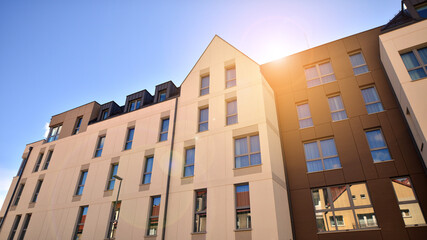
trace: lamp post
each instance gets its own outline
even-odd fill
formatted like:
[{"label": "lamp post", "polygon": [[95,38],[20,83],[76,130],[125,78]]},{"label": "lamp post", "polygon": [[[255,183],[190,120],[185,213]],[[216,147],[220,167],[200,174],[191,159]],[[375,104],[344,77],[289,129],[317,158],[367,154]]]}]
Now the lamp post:
[{"label": "lamp post", "polygon": [[[119,177],[118,175],[114,175],[113,178],[114,178],[120,181],[120,182],[117,195],[116,200],[114,204],[114,211],[116,211],[116,207],[118,202],[121,186],[123,178]],[[114,220],[113,225],[115,225],[117,226],[119,217],[120,211],[117,212],[117,217],[115,221]],[[109,237],[110,240],[111,238],[111,234],[107,237]],[[112,227],[114,230],[114,226]],[[113,229],[112,231],[114,231]]]}]

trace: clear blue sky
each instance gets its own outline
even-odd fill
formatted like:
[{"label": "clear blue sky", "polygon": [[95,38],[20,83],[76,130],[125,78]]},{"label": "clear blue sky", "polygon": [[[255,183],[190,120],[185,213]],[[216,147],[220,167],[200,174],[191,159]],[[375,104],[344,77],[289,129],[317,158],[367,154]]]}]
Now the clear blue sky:
[{"label": "clear blue sky", "polygon": [[382,25],[388,22],[400,9],[400,0],[369,0],[347,1],[340,0],[260,1],[243,0],[185,1],[129,1],[85,0],[61,1],[31,0],[9,1],[0,1],[0,100],[2,107],[0,122],[2,129],[0,137],[0,205],[14,176],[18,170],[25,145],[43,138],[46,124],[50,121],[51,116],[95,100],[101,104],[113,100],[122,106],[127,95],[145,89],[153,93],[155,85],[170,80],[179,86],[216,33],[257,62],[263,63],[325,43]]}]

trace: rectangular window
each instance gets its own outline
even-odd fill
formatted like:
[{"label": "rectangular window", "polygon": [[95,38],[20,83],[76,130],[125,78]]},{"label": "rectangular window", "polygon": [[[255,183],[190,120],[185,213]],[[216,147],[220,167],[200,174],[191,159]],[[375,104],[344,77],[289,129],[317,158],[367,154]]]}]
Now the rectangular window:
[{"label": "rectangular window", "polygon": [[75,126],[73,131],[73,135],[78,134],[79,132],[80,126],[82,121],[82,117],[78,117],[76,121]]},{"label": "rectangular window", "polygon": [[43,182],[43,180],[38,180],[36,186],[31,202],[35,203],[37,200],[38,196],[40,192],[41,187]]},{"label": "rectangular window", "polygon": [[113,176],[117,175],[118,167],[120,165],[116,164],[112,164],[111,166],[110,173],[107,185],[107,190],[113,190],[114,188],[115,182],[115,178]]},{"label": "rectangular window", "polygon": [[152,156],[146,158],[145,167],[143,177],[143,184],[147,184],[151,183],[151,178],[152,174],[153,164],[154,157]]},{"label": "rectangular window", "polygon": [[102,152],[105,140],[106,137],[104,136],[100,136],[98,139],[98,141],[97,146],[95,150],[95,154],[94,157],[100,157],[102,154]]},{"label": "rectangular window", "polygon": [[387,146],[381,131],[380,129],[374,129],[376,130],[365,131],[366,135],[370,149],[372,157],[374,162],[378,162],[390,160],[392,159],[391,157]]},{"label": "rectangular window", "polygon": [[168,137],[169,120],[169,118],[165,119],[162,119],[160,134],[159,138],[159,142],[166,141]]},{"label": "rectangular window", "polygon": [[209,113],[209,109],[207,106],[206,108],[200,109],[199,114],[199,132],[207,131],[208,129],[208,123]]},{"label": "rectangular window", "polygon": [[422,3],[416,6],[415,7],[416,11],[417,11],[419,16],[422,18],[427,18],[427,5],[426,3]]},{"label": "rectangular window", "polygon": [[249,186],[246,182],[246,184],[237,185],[235,186],[236,200],[236,229],[251,229],[251,217],[249,191]]},{"label": "rectangular window", "polygon": [[166,89],[164,90],[159,91],[158,103],[159,102],[161,102],[166,100]]},{"label": "rectangular window", "polygon": [[234,124],[238,122],[237,104],[237,100],[235,100],[227,102],[227,108],[226,125],[229,125]]},{"label": "rectangular window", "polygon": [[420,79],[425,78],[427,77],[427,47],[423,47],[425,48],[415,49],[410,52],[403,54],[401,54],[401,57],[406,68],[412,80],[416,80]]},{"label": "rectangular window", "polygon": [[298,117],[300,128],[305,128],[313,126],[313,122],[311,116],[311,114],[308,103],[303,104],[297,105],[297,109]]},{"label": "rectangular window", "polygon": [[36,164],[35,164],[33,172],[37,172],[39,170],[44,154],[45,153],[40,153],[36,161]]},{"label": "rectangular window", "polygon": [[85,171],[81,171],[79,180],[77,188],[75,195],[82,195],[85,184],[86,179],[88,174],[88,170],[83,170]]},{"label": "rectangular window", "polygon": [[195,153],[195,149],[193,146],[192,148],[186,149],[185,152],[185,156],[184,173],[184,177],[187,177],[194,176],[194,171]]},{"label": "rectangular window", "polygon": [[158,197],[152,197],[151,200],[151,205],[150,214],[148,222],[148,228],[147,235],[150,236],[156,236],[157,234],[158,224],[159,220],[160,202],[161,199],[160,196],[156,196]]},{"label": "rectangular window", "polygon": [[352,55],[350,55],[350,60],[353,68],[354,74],[355,75],[359,75],[365,73],[369,71],[368,67],[362,54],[360,52]]},{"label": "rectangular window", "polygon": [[194,232],[206,232],[207,208],[207,190],[205,189],[203,190],[197,190],[196,192],[195,207],[194,228]]},{"label": "rectangular window", "polygon": [[313,172],[326,170],[340,168],[341,166],[333,137],[332,139],[319,140],[312,142],[308,143],[304,143],[304,147],[307,167],[307,172]]},{"label": "rectangular window", "polygon": [[128,150],[132,148],[132,144],[134,135],[134,132],[135,128],[130,128],[132,129],[128,129],[127,137],[125,145],[124,150]]},{"label": "rectangular window", "polygon": [[48,134],[47,142],[51,142],[57,140],[61,131],[62,127],[62,125],[57,125],[59,126],[51,127],[50,129],[49,136]]},{"label": "rectangular window", "polygon": [[361,90],[367,110],[368,114],[370,114],[380,112],[384,110],[380,100],[377,92],[375,88],[374,87],[370,87]]},{"label": "rectangular window", "polygon": [[51,151],[48,151],[47,157],[45,161],[45,163],[43,167],[43,171],[44,170],[48,169],[48,167],[50,163],[53,153],[53,150],[49,150]]},{"label": "rectangular window", "polygon": [[108,229],[107,238],[110,239],[114,239],[117,229],[118,219],[120,211],[121,205],[121,201],[118,201],[116,205],[114,201],[112,204],[110,218]]},{"label": "rectangular window", "polygon": [[329,106],[331,111],[332,119],[333,121],[337,121],[345,119],[347,119],[347,115],[342,101],[341,96],[337,95],[339,96],[329,97],[328,100]]},{"label": "rectangular window", "polygon": [[30,212],[28,215],[27,213],[24,219],[23,226],[22,225],[20,233],[18,239],[19,240],[24,240],[25,235],[28,228],[31,217],[31,216]]},{"label": "rectangular window", "polygon": [[232,68],[226,69],[226,88],[228,88],[232,87],[236,85],[236,70],[234,66]]},{"label": "rectangular window", "polygon": [[107,119],[108,115],[108,110],[110,109],[106,109],[102,111],[101,116],[101,120],[103,120]]},{"label": "rectangular window", "polygon": [[20,184],[15,200],[13,204],[15,206],[17,206],[21,197],[25,184]]},{"label": "rectangular window", "polygon": [[260,165],[261,163],[260,144],[259,139],[259,135],[251,135],[253,136],[249,136],[241,138],[235,139],[235,166],[236,168],[240,168],[255,165]]},{"label": "rectangular window", "polygon": [[140,108],[141,100],[139,99],[135,100],[129,102],[128,112],[130,112],[136,110]]},{"label": "rectangular window", "polygon": [[426,224],[425,220],[417,199],[409,177],[400,177],[392,179],[392,184],[398,201],[399,207],[402,213],[402,216],[406,226],[417,225],[422,224]]},{"label": "rectangular window", "polygon": [[368,197],[364,199],[353,199],[352,195],[364,194],[369,197],[365,183],[358,183],[356,184],[352,184],[320,188],[311,190],[318,232],[348,230],[361,229],[378,226],[375,216],[374,210]]},{"label": "rectangular window", "polygon": [[88,210],[88,206],[82,206],[79,211],[79,215],[77,219],[76,229],[75,230],[73,239],[76,240],[82,239],[81,238],[83,231],[85,222],[87,215]]},{"label": "rectangular window", "polygon": [[206,95],[209,94],[210,77],[208,74],[207,76],[205,76],[201,77],[201,81],[200,96]]},{"label": "rectangular window", "polygon": [[19,223],[21,219],[21,215],[16,215],[14,222],[12,226],[11,231],[9,235],[8,240],[13,240],[17,230]]},{"label": "rectangular window", "polygon": [[312,87],[331,82],[336,81],[336,80],[332,66],[330,62],[325,62],[327,63],[317,64],[314,66],[305,69],[305,73],[308,87]]}]

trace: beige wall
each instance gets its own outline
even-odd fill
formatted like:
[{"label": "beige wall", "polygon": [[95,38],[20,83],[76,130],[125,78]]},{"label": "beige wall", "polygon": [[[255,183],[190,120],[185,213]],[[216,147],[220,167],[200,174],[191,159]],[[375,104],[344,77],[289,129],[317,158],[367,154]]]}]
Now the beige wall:
[{"label": "beige wall", "polygon": [[[426,20],[380,35],[379,39],[381,60],[405,116],[417,144],[419,151],[424,143],[424,148],[421,154],[427,166],[427,143],[426,139],[427,133],[427,110],[425,96],[427,89],[427,78],[412,81],[400,56],[401,53],[409,52],[411,50],[427,46],[427,22]],[[408,114],[406,109],[408,109]]]}]

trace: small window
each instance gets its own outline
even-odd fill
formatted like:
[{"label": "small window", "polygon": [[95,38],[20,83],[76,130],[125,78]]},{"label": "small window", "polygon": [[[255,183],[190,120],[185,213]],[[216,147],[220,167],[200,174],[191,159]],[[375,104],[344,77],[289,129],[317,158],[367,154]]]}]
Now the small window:
[{"label": "small window", "polygon": [[108,115],[108,113],[109,109],[106,109],[102,111],[101,116],[101,120],[103,120],[107,119]]},{"label": "small window", "polygon": [[134,132],[135,128],[130,128],[132,129],[128,129],[127,138],[125,144],[124,150],[128,150],[132,148],[132,144],[134,135]]},{"label": "small window", "polygon": [[169,118],[165,119],[162,119],[161,129],[160,131],[159,142],[166,141],[168,137],[169,120]]},{"label": "small window", "polygon": [[336,219],[337,225],[338,226],[345,226],[343,216],[340,216],[336,215],[335,218],[332,216],[328,217],[330,218],[331,226],[335,227],[336,226],[335,219]]},{"label": "small window", "polygon": [[12,226],[11,231],[9,235],[8,240],[13,240],[17,230],[19,223],[21,219],[21,215],[16,215],[15,219]]},{"label": "small window", "polygon": [[375,88],[374,87],[370,87],[361,90],[364,100],[368,114],[376,113],[379,112],[384,111],[383,107],[380,100],[377,92]]},{"label": "small window", "polygon": [[231,68],[226,69],[226,88],[230,88],[231,87],[236,86],[236,70],[234,66]]},{"label": "small window", "polygon": [[62,127],[62,125],[57,125],[59,126],[52,127],[51,126],[50,131],[48,135],[47,142],[51,142],[57,140],[61,131]]},{"label": "small window", "polygon": [[36,161],[36,164],[35,164],[33,172],[37,172],[39,170],[44,154],[45,153],[39,153],[39,155]]},{"label": "small window", "polygon": [[83,232],[84,226],[86,219],[88,210],[88,206],[82,206],[79,211],[79,215],[77,219],[76,230],[75,228],[74,238],[72,239],[76,240],[81,239],[82,234]]},{"label": "small window", "polygon": [[[427,47],[424,48],[416,49],[415,49],[410,52],[403,54],[401,54],[401,57],[408,72],[412,80],[416,80],[420,79],[425,78],[427,77]],[[426,6],[426,13],[427,11],[427,4]]]},{"label": "small window", "polygon": [[79,180],[77,188],[75,195],[82,195],[85,184],[86,179],[88,174],[88,172],[86,169],[85,171],[81,171]]},{"label": "small window", "polygon": [[201,77],[201,81],[200,96],[206,95],[209,94],[210,77],[208,74],[207,76],[205,76]]},{"label": "small window", "polygon": [[118,167],[120,165],[116,164],[112,164],[111,166],[110,173],[107,185],[107,190],[113,190],[114,188],[115,182],[115,178],[113,176],[117,175]]},{"label": "small window", "polygon": [[303,104],[297,105],[297,109],[298,117],[300,128],[305,128],[313,126],[313,122],[312,119],[311,114],[308,103]]},{"label": "small window", "polygon": [[200,109],[199,114],[199,132],[207,131],[208,129],[208,123],[209,113],[209,109],[207,106],[206,108]]},{"label": "small window", "polygon": [[43,182],[43,180],[38,180],[36,186],[31,202],[35,203],[37,200],[38,196],[40,192],[41,187]]},{"label": "small window", "polygon": [[350,60],[353,68],[354,74],[355,75],[359,75],[364,73],[369,72],[369,69],[361,52],[357,53],[352,55],[350,55]]},{"label": "small window", "polygon": [[159,91],[159,93],[158,102],[162,102],[166,100],[166,89],[164,90]]},{"label": "small window", "polygon": [[425,3],[423,4],[421,4],[417,6],[415,6],[415,8],[421,18],[427,18],[427,4]]},{"label": "small window", "polygon": [[320,140],[313,142],[308,143],[304,143],[304,147],[307,167],[307,172],[313,172],[326,170],[340,168],[341,166],[333,137],[330,139]]},{"label": "small window", "polygon": [[207,210],[207,191],[208,190],[205,189],[201,190],[197,190],[196,192],[195,207],[194,228],[194,232],[206,232],[206,228]]},{"label": "small window", "polygon": [[341,96],[337,95],[339,96],[329,97],[328,100],[329,106],[331,111],[332,119],[333,121],[337,121],[347,119],[347,115],[342,101]]},{"label": "small window", "polygon": [[134,100],[129,102],[128,112],[130,112],[136,110],[140,108],[141,100],[137,99],[139,100]]},{"label": "small window", "polygon": [[184,177],[187,177],[194,176],[194,172],[195,154],[195,149],[193,146],[192,148],[186,149],[185,152],[185,156],[184,173]]},{"label": "small window", "polygon": [[235,166],[236,168],[240,168],[255,165],[260,165],[261,163],[261,157],[260,148],[259,135],[252,135],[254,136],[249,136],[241,138],[235,139]]},{"label": "small window", "polygon": [[360,198],[362,199],[366,199],[366,195],[364,194],[360,194]]},{"label": "small window", "polygon": [[120,211],[121,205],[121,201],[118,201],[116,205],[114,201],[112,204],[110,218],[108,229],[107,238],[110,239],[115,239],[117,229],[118,219]]},{"label": "small window", "polygon": [[[422,224],[426,224],[425,220],[417,199],[409,177],[401,177],[392,179],[392,185],[394,189],[402,215],[404,221],[406,226],[412,226]],[[412,215],[414,217],[409,217]]]},{"label": "small window", "polygon": [[250,203],[249,190],[249,186],[246,182],[246,184],[237,185],[235,186],[236,200],[236,229],[251,229],[251,216]]},{"label": "small window", "polygon": [[98,139],[97,148],[96,146],[95,152],[95,156],[93,157],[100,157],[102,154],[102,152],[105,140],[105,136],[100,136]]},{"label": "small window", "polygon": [[154,157],[152,156],[146,158],[145,167],[143,176],[143,180],[142,182],[143,184],[147,184],[151,183],[151,178],[152,174],[153,164]]},{"label": "small window", "polygon": [[22,193],[24,189],[25,184],[20,184],[15,200],[13,204],[15,206],[17,206],[21,197]]},{"label": "small window", "polygon": [[332,66],[330,62],[325,62],[327,63],[317,64],[314,66],[305,69],[305,73],[308,87],[312,87],[331,82],[336,81],[336,80]]},{"label": "small window", "polygon": [[82,117],[78,117],[76,121],[76,123],[73,131],[73,135],[77,134],[79,133],[80,125],[81,127]]},{"label": "small window", "polygon": [[235,100],[227,102],[227,108],[226,125],[236,124],[238,122],[237,105],[237,100]]},{"label": "small window", "polygon": [[18,239],[19,240],[24,240],[25,235],[28,228],[31,217],[31,216],[30,212],[28,215],[27,213],[24,219],[23,226],[22,225],[20,233]]},{"label": "small window", "polygon": [[374,162],[380,162],[390,160],[392,159],[385,141],[380,129],[375,129],[377,130],[366,131],[366,135],[370,149],[372,157]]},{"label": "small window", "polygon": [[48,168],[53,154],[53,150],[49,150],[47,155],[44,166],[43,165],[43,170],[49,169]]},{"label": "small window", "polygon": [[148,222],[148,228],[147,235],[150,236],[156,236],[157,234],[158,224],[159,220],[160,204],[160,200],[161,200],[160,196],[156,196],[158,197],[152,197],[151,200],[151,205],[150,214]]}]

